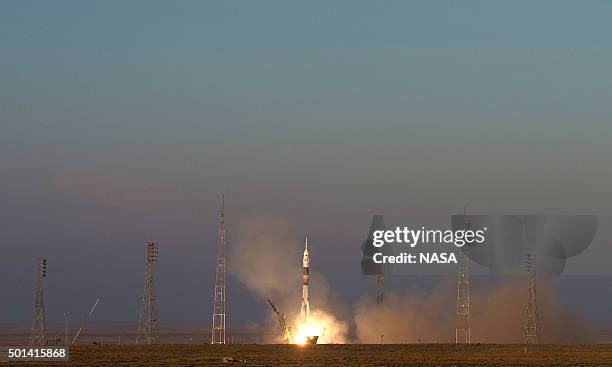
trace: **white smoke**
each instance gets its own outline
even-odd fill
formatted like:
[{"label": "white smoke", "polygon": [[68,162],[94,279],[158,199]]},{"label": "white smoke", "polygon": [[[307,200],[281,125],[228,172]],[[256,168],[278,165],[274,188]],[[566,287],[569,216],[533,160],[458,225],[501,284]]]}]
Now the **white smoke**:
[{"label": "white smoke", "polygon": [[[302,326],[298,321],[301,302],[303,237],[294,235],[291,225],[283,219],[264,215],[257,215],[240,220],[234,231],[230,257],[230,271],[248,288],[260,296],[263,303],[268,296],[281,312],[286,313],[288,321],[296,333]],[[311,261],[311,306],[310,319],[320,332],[319,343],[345,343],[349,325],[338,320],[331,312],[330,305],[335,304],[330,296],[329,287],[323,276],[315,270],[317,265]],[[275,341],[279,343],[282,338],[274,315],[271,311],[268,324],[272,327],[271,331],[279,335]],[[316,243],[311,241],[309,248],[311,252],[316,250]]]},{"label": "white smoke", "polygon": [[[379,343],[383,334],[385,343],[443,343],[455,341],[456,303],[456,283],[449,280],[430,292],[426,293],[416,290],[408,291],[403,294],[395,293],[387,293],[384,305],[376,305],[371,298],[362,298],[355,306],[355,323],[357,340],[362,343]],[[473,290],[470,295],[470,321],[472,342],[489,343],[521,343],[527,298],[527,287],[525,279],[510,279],[500,286],[484,290]],[[552,282],[540,281],[538,285],[538,295],[537,302],[540,324],[539,334],[543,343],[585,343],[593,340],[593,333],[588,324],[569,309],[560,304]]]},{"label": "white smoke", "polygon": [[[346,307],[335,299],[324,277],[317,271],[316,262],[311,259],[311,319],[320,333],[320,341],[324,343],[344,343],[348,342],[369,343],[411,343],[454,342],[456,295],[456,283],[453,277],[437,286],[433,291],[426,292],[414,289],[404,293],[386,292],[384,305],[375,304],[373,296],[363,297],[355,303],[352,312],[346,312]],[[261,297],[263,303],[266,297],[270,297],[280,311],[287,314],[287,319],[296,333],[300,333],[299,314],[301,302],[303,236],[297,233],[288,222],[280,218],[262,215],[242,219],[234,228],[231,244],[230,271],[248,288]],[[486,343],[521,343],[521,339],[527,293],[525,279],[509,279],[500,287],[484,290],[472,290],[470,302],[472,341]],[[538,305],[543,326],[541,330],[542,340],[547,343],[571,343],[592,341],[592,333],[588,325],[559,303],[553,284],[549,282],[539,282],[538,293]],[[281,342],[282,338],[275,316],[270,309],[269,332],[278,336],[273,342]],[[317,240],[309,237],[309,248],[311,255],[317,252]]]}]

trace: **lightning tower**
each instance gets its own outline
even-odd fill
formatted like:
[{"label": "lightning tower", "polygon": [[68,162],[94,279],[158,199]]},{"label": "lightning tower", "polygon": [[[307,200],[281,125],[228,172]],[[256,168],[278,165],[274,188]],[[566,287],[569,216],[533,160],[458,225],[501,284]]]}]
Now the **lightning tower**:
[{"label": "lightning tower", "polygon": [[384,274],[384,269],[382,265],[381,264],[379,272],[376,276],[377,289],[376,296],[376,303],[379,304],[383,304],[383,294]]},{"label": "lightning tower", "polygon": [[528,253],[526,256],[526,270],[528,274],[528,301],[526,309],[526,315],[524,327],[523,344],[538,344],[539,340],[537,327],[538,323],[538,318],[536,298],[536,256]]},{"label": "lightning tower", "polygon": [[[469,259],[463,250],[459,250],[458,255],[459,270],[458,275],[456,327],[456,344],[469,344],[471,339],[470,328],[470,314],[469,310],[470,306],[469,295]],[[470,221],[465,221],[465,207],[464,209],[464,225],[465,229],[469,229],[471,225]]]},{"label": "lightning tower", "polygon": [[[136,343],[142,342],[146,344],[155,344],[159,342],[157,326],[157,317],[155,301],[154,286],[154,264],[157,263],[159,256],[159,245],[155,242],[150,242],[145,245],[145,278],[144,291],[140,311],[138,331],[136,339]],[[96,304],[100,301],[98,300]]]},{"label": "lightning tower", "polygon": [[226,243],[225,239],[224,208],[224,194],[222,200],[222,204],[218,227],[218,256],[216,262],[216,270],[214,294],[214,300],[212,320],[212,331],[211,344],[226,344],[226,268],[225,247]]},{"label": "lightning tower", "polygon": [[46,267],[47,263],[46,259],[41,257],[42,258],[37,259],[36,270],[36,281],[37,285],[36,289],[33,321],[31,330],[29,343],[32,345],[36,344],[45,345],[44,325],[45,323],[43,290],[43,280],[46,276]]},{"label": "lightning tower", "polygon": [[68,346],[68,319],[69,315],[68,312],[65,312],[64,315],[64,345],[67,346]]},{"label": "lightning tower", "polygon": [[361,269],[363,274],[368,275],[372,275],[376,284],[376,303],[379,305],[383,304],[384,272],[385,269],[383,264],[378,264],[373,261],[373,256],[377,253],[381,253],[384,255],[389,255],[386,247],[379,248],[373,245],[373,241],[374,232],[386,230],[383,215],[373,215],[373,216],[368,235],[361,247],[362,251]]}]

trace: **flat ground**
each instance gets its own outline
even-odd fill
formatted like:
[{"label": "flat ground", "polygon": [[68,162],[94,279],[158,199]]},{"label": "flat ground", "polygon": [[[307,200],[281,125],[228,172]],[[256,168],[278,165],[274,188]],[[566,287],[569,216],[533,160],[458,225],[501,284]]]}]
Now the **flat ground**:
[{"label": "flat ground", "polygon": [[[20,365],[32,366],[186,366],[219,365],[268,366],[612,366],[612,345],[544,345],[533,347],[526,351],[523,345],[456,345],[452,344],[406,345],[328,345],[302,346],[271,345],[202,345],[115,346],[75,346],[70,351],[70,361],[61,363],[24,363]],[[232,357],[244,362],[223,363],[223,357]],[[1,362],[0,366],[19,365]]]}]

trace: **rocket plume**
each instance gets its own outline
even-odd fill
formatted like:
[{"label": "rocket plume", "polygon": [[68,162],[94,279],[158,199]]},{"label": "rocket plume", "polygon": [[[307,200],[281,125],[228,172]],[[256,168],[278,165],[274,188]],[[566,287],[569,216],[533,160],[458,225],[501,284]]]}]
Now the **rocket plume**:
[{"label": "rocket plume", "polygon": [[[304,251],[302,243],[286,219],[259,214],[255,216],[244,217],[237,223],[235,240],[230,261],[232,274],[247,287],[261,297],[263,308],[266,297],[270,297],[281,312],[286,313],[287,324],[293,329],[293,343],[305,343],[306,336],[319,335],[318,344],[351,342],[380,344],[382,334],[386,343],[453,342],[455,329],[456,285],[454,279],[439,282],[433,289],[425,290],[415,287],[403,291],[386,293],[385,304],[376,304],[374,296],[365,297],[353,304],[353,309],[345,309],[343,303],[338,301],[322,275],[308,267],[308,282],[313,278],[315,286],[312,295],[304,292],[304,257],[300,268],[299,255]],[[524,278],[500,279],[494,286],[473,289],[470,302],[471,310],[475,316],[471,319],[472,342],[493,343],[521,343],[527,289]],[[594,335],[590,324],[560,302],[554,282],[540,281],[538,291],[538,306],[542,320],[542,336],[545,343],[582,343],[592,341]],[[268,342],[283,343],[283,336],[274,313],[269,312],[266,326],[270,334],[276,336]],[[304,324],[297,305],[313,298],[313,309],[309,310],[308,321]],[[299,291],[300,277],[302,281],[302,298]]]},{"label": "rocket plume", "polygon": [[[304,345],[307,336],[319,335],[318,344],[339,343],[346,343],[349,325],[335,316],[345,310],[335,298],[322,274],[310,271],[308,248],[304,249],[301,268],[298,259],[302,247],[294,234],[292,227],[285,219],[260,213],[256,215],[240,218],[234,232],[236,236],[230,258],[232,274],[248,288],[261,297],[263,303],[266,297],[270,297],[281,312],[286,314],[287,325],[294,331],[292,343]],[[270,311],[267,323],[270,333],[277,336],[269,342],[283,343],[283,335],[279,327],[276,315]],[[312,295],[315,306],[310,310],[310,297],[308,283],[311,278],[315,280],[316,290]],[[301,309],[308,322],[302,322]],[[299,293],[300,277],[302,285],[302,297]],[[301,302],[303,305],[298,312],[298,306]]]},{"label": "rocket plume", "polygon": [[296,320],[293,327],[294,333],[292,342],[295,344],[305,344],[316,343],[320,344],[339,343],[346,343],[345,336],[349,328],[346,324],[337,320],[334,315],[327,312],[320,308],[314,309],[311,315],[309,300],[309,262],[308,239],[306,236],[305,243],[305,247],[303,255],[302,270],[302,301],[299,320]]}]

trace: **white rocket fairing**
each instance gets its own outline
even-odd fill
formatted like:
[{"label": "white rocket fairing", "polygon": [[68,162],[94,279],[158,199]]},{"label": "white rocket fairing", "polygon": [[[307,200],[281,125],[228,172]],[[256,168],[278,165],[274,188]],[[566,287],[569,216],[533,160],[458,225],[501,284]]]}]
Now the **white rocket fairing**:
[{"label": "white rocket fairing", "polygon": [[308,293],[309,283],[309,264],[308,241],[306,235],[305,244],[305,249],[303,255],[303,289],[301,310],[300,314],[302,322],[307,323],[309,316],[309,297]]}]

